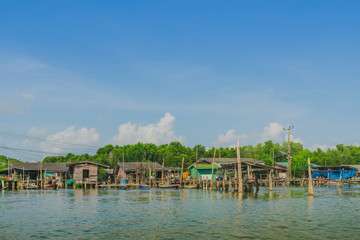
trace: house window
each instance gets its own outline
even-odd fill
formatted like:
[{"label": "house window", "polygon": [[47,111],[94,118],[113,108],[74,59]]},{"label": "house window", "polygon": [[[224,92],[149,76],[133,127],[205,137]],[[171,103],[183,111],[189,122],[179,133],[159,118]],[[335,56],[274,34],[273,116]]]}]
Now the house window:
[{"label": "house window", "polygon": [[83,172],[83,179],[89,178],[89,170],[88,169],[84,169]]}]

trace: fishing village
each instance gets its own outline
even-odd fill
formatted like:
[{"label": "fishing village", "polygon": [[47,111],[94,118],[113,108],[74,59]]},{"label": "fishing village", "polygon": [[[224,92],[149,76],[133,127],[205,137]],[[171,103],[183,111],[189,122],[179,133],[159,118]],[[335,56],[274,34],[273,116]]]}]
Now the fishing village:
[{"label": "fishing village", "polygon": [[[291,176],[290,165],[290,153],[288,162],[281,162],[266,166],[264,161],[250,158],[241,158],[239,145],[237,151],[237,158],[226,158],[216,157],[216,147],[212,158],[198,158],[188,167],[184,169],[184,157],[180,166],[176,167],[168,167],[164,165],[164,161],[160,164],[156,162],[129,162],[123,161],[117,163],[114,169],[110,169],[110,166],[89,161],[57,163],[17,163],[9,164],[8,168],[0,173],[5,179],[1,180],[1,186],[3,190],[26,190],[39,189],[43,190],[72,189],[88,189],[95,188],[105,190],[110,188],[123,190],[136,189],[143,190],[155,188],[166,189],[198,189],[245,193],[257,192],[261,186],[267,186],[270,192],[274,186],[309,186],[309,195],[313,195],[312,186],[333,185],[340,187],[344,185],[348,186],[360,183],[359,173],[360,165],[322,166],[312,164],[308,158],[308,168],[304,177],[298,178]],[[105,181],[98,182],[99,168],[105,169],[106,177]]]},{"label": "fishing village", "polygon": [[223,240],[251,239],[260,240],[359,239],[360,199],[360,111],[360,67],[360,1],[262,0],[213,0],[181,1],[177,0],[119,1],[34,1],[0,1],[0,240],[30,239],[73,240],[111,239],[162,240],[206,239]]}]

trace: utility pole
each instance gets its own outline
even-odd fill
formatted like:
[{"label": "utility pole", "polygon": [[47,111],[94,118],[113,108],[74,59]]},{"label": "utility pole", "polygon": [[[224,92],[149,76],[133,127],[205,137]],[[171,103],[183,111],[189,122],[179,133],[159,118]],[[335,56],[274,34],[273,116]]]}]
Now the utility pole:
[{"label": "utility pole", "polygon": [[290,157],[291,159],[290,154],[290,130],[294,128],[294,126],[288,126],[287,128],[283,128],[284,131],[288,131],[288,159],[287,174],[286,178],[289,185],[289,180],[291,177],[291,162]]}]

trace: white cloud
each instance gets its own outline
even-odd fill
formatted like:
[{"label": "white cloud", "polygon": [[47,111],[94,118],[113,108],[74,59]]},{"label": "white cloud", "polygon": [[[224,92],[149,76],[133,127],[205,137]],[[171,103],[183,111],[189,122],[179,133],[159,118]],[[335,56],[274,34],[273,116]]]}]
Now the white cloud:
[{"label": "white cloud", "polygon": [[113,137],[113,143],[120,145],[129,144],[133,144],[138,142],[159,144],[163,144],[168,143],[172,141],[177,141],[184,142],[186,137],[180,136],[176,136],[173,130],[174,120],[175,122],[175,117],[169,113],[166,113],[164,117],[160,119],[159,122],[142,126],[143,125],[134,124],[130,122],[120,125],[118,130],[118,134]]},{"label": "white cloud", "polygon": [[[54,153],[62,153],[67,152],[60,146],[62,145],[58,143],[63,143],[67,145],[71,146],[71,144],[78,144],[85,145],[94,144],[98,142],[100,136],[95,129],[96,128],[89,128],[89,129],[84,127],[76,130],[75,126],[71,126],[69,127],[63,131],[58,132],[47,137],[46,138],[47,142],[43,142],[41,145],[41,148],[46,151]],[[51,144],[47,143],[49,142],[56,143],[58,144]],[[76,148],[75,145],[74,148]]]},{"label": "white cloud", "polygon": [[[237,135],[234,130],[229,130],[224,134],[220,134],[215,145],[230,146],[234,146],[234,145],[238,139],[242,144],[252,144],[263,143],[266,141],[272,140],[274,142],[280,142],[284,140],[287,141],[287,132],[283,130],[284,126],[276,122],[271,122],[268,126],[264,127],[263,131],[261,133],[257,132],[248,133],[248,134]],[[289,135],[292,142],[304,144],[303,140],[300,138],[296,138],[295,139],[293,135]]]},{"label": "white cloud", "polygon": [[32,137],[43,137],[47,135],[48,133],[48,129],[46,128],[42,128],[32,127],[32,128],[28,130],[27,134]]},{"label": "white cloud", "polygon": [[25,111],[24,106],[14,101],[0,101],[0,113],[2,113],[8,115],[21,115],[25,113]]},{"label": "white cloud", "polygon": [[35,99],[35,96],[29,93],[23,93],[22,96],[24,100],[31,100]]},{"label": "white cloud", "polygon": [[283,128],[284,128],[281,124],[274,122],[271,123],[263,129],[263,132],[262,132],[260,141],[263,142],[270,140],[276,141],[280,141],[284,132]]},{"label": "white cloud", "polygon": [[[284,126],[276,122],[273,122],[269,124],[269,125],[265,127],[261,136],[260,142],[264,142],[270,140],[277,142],[279,142],[283,140],[286,141],[288,140],[288,136],[286,131],[284,131]],[[290,135],[290,141],[297,143],[305,144],[304,143],[304,142],[300,137],[296,138],[291,134]]]},{"label": "white cloud", "polygon": [[329,149],[336,149],[336,146],[332,146],[324,144],[323,145],[319,144],[315,144],[309,147],[310,152],[311,151],[315,151],[319,148],[323,151],[327,151]]},{"label": "white cloud", "polygon": [[[304,142],[300,137],[296,138],[291,134],[290,135],[290,141],[295,143],[299,143],[303,145],[304,143]],[[287,135],[285,138],[285,141],[287,141]]]},{"label": "white cloud", "polygon": [[219,135],[217,140],[216,145],[224,146],[225,145],[230,146],[234,146],[238,140],[241,142],[247,141],[248,137],[246,134],[238,135],[235,134],[235,130],[228,130],[225,134],[221,134]]}]

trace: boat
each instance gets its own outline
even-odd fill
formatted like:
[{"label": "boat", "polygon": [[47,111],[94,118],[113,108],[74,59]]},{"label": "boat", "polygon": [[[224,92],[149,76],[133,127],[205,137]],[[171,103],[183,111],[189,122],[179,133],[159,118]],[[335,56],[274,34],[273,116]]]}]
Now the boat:
[{"label": "boat", "polygon": [[181,186],[178,184],[159,184],[159,188],[162,188],[175,189],[179,188]]},{"label": "boat", "polygon": [[54,184],[50,184],[48,185],[44,185],[44,189],[54,189],[55,185]]},{"label": "boat", "polygon": [[197,184],[190,184],[188,185],[184,185],[183,188],[190,189],[197,189],[198,188]]}]

